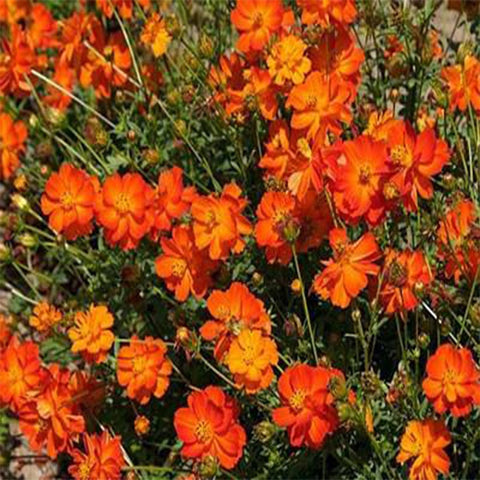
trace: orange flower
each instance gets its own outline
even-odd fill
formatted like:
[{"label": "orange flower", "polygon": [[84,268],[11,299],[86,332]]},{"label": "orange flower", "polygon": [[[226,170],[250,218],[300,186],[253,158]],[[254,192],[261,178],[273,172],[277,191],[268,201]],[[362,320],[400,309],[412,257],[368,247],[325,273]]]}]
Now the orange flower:
[{"label": "orange flower", "polygon": [[49,226],[58,233],[63,233],[68,240],[73,240],[82,235],[90,233],[92,229],[92,221],[94,214],[95,190],[95,181],[88,174],[68,163],[63,163],[58,172],[52,174],[46,184],[44,193],[41,198],[41,208],[43,213],[49,216]]},{"label": "orange flower", "polygon": [[114,341],[114,335],[110,329],[113,325],[114,321],[114,317],[105,306],[95,306],[92,304],[87,312],[79,312],[75,313],[74,326],[68,330],[68,335],[72,343],[71,351],[75,353],[81,353],[87,363],[100,363],[105,361],[108,353]]},{"label": "orange flower", "polygon": [[82,438],[83,442],[83,451],[77,448],[71,450],[71,454],[73,462],[68,469],[69,474],[76,480],[94,479],[97,480],[118,480],[122,477],[121,470],[125,463],[122,450],[120,437],[116,436],[112,438],[106,429],[99,435],[93,435],[83,434]]},{"label": "orange flower", "polygon": [[350,303],[368,284],[368,275],[377,276],[380,269],[374,262],[380,258],[381,252],[372,233],[368,232],[353,243],[349,242],[346,230],[335,228],[330,231],[329,239],[333,252],[333,259],[321,262],[327,267],[315,277],[313,285],[314,291],[325,300],[330,299],[333,305],[346,308]]},{"label": "orange flower", "polygon": [[316,24],[326,27],[331,24],[350,24],[355,20],[357,13],[355,5],[355,0],[297,0],[297,4],[302,10],[302,22],[307,25]]},{"label": "orange flower", "polygon": [[394,185],[406,208],[411,211],[416,211],[418,204],[417,198],[419,194],[423,198],[428,199],[433,196],[433,187],[430,177],[439,173],[450,158],[450,153],[446,142],[437,138],[432,128],[427,128],[417,136],[410,124],[401,121],[393,122],[388,134],[388,141],[393,174],[388,181],[390,185]]},{"label": "orange flower", "polygon": [[385,206],[383,195],[383,184],[385,176],[389,171],[387,165],[387,151],[383,142],[378,142],[367,136],[363,135],[352,140],[344,142],[342,148],[342,154],[337,159],[332,169],[333,173],[332,188],[334,192],[335,205],[343,216],[352,223],[357,222],[363,215],[370,224],[377,224],[383,215]]},{"label": "orange flower", "polygon": [[43,370],[40,363],[39,350],[37,345],[30,341],[22,343],[15,337],[12,337],[5,349],[0,352],[0,404],[7,404],[11,410],[16,411],[39,387],[43,378]]},{"label": "orange flower", "polygon": [[283,38],[274,44],[266,61],[270,75],[274,83],[281,86],[287,82],[291,82],[295,85],[303,83],[305,76],[311,69],[311,60],[305,56],[307,45],[298,37],[294,35],[288,35]]},{"label": "orange flower", "polygon": [[153,222],[152,206],[154,198],[154,192],[138,173],[128,173],[122,176],[117,173],[106,179],[101,190],[96,197],[95,208],[97,221],[104,227],[104,232],[107,242],[112,246],[118,243],[123,250],[135,249],[143,236],[147,234],[151,227]]},{"label": "orange flower", "polygon": [[226,469],[233,469],[243,454],[243,449],[246,443],[246,435],[244,430],[238,422],[239,411],[235,400],[227,395],[219,387],[209,386],[203,390],[192,392],[188,398],[188,407],[179,409],[175,412],[174,421],[174,426],[179,438],[183,443],[181,453],[183,457],[201,460],[208,456],[212,456],[219,461],[220,465]]},{"label": "orange flower", "polygon": [[78,370],[70,375],[69,388],[73,401],[78,404],[82,411],[91,412],[95,412],[103,403],[105,396],[105,385],[91,374]]},{"label": "orange flower", "polygon": [[271,339],[263,335],[260,330],[243,329],[232,342],[225,358],[225,362],[234,376],[235,382],[238,388],[244,388],[248,394],[252,394],[268,387],[273,379],[274,376],[272,366],[278,364],[278,354],[275,342]]},{"label": "orange flower", "polygon": [[293,107],[294,111],[291,122],[292,129],[307,129],[307,138],[316,140],[323,144],[326,133],[340,134],[342,130],[340,122],[350,123],[352,118],[348,105],[352,99],[350,90],[338,75],[326,76],[319,72],[313,72],[308,75],[304,83],[294,86],[289,94],[286,106]]},{"label": "orange flower", "polygon": [[172,227],[172,221],[181,218],[188,210],[195,195],[195,187],[184,188],[183,183],[183,170],[177,166],[163,172],[159,175],[154,206],[154,230],[163,231],[170,231]]},{"label": "orange flower", "polygon": [[26,19],[30,15],[32,6],[31,4],[31,0],[5,0],[0,3],[0,21],[7,22],[10,26],[20,21]]},{"label": "orange flower", "polygon": [[[0,94],[22,97],[29,95],[31,88],[30,84],[26,81],[25,76],[29,75],[33,67],[37,67],[38,62],[38,58],[28,41],[26,34],[18,25],[11,26],[11,40],[9,43],[4,37],[0,38]],[[32,79],[30,83],[34,83]]]},{"label": "orange flower", "polygon": [[48,369],[46,378],[42,382],[42,388],[39,393],[24,404],[18,413],[20,430],[28,439],[30,448],[36,453],[46,447],[47,453],[51,458],[55,459],[59,453],[71,448],[78,437],[85,429],[85,420],[79,413],[77,405],[72,399],[68,386],[70,374],[68,370],[62,369],[56,364],[51,364]]},{"label": "orange flower", "polygon": [[453,112],[456,108],[464,112],[470,104],[476,112],[480,112],[480,61],[475,57],[470,55],[466,55],[463,64],[443,68],[441,75],[448,87],[450,100],[450,108]]},{"label": "orange flower", "polygon": [[473,282],[475,278],[477,270],[480,264],[480,250],[471,236],[473,225],[477,217],[475,206],[472,201],[465,199],[460,201],[452,208],[448,210],[444,218],[440,223],[437,233],[439,241],[439,250],[438,254],[439,258],[447,262],[445,270],[447,278],[453,277],[458,284],[461,276],[466,276],[469,281]]},{"label": "orange flower", "polygon": [[277,261],[282,264],[288,264],[292,256],[291,245],[289,244],[290,234],[298,230],[298,223],[294,216],[295,205],[296,206],[294,197],[288,193],[280,192],[266,192],[263,196],[260,203],[257,208],[256,214],[258,219],[255,229],[255,235],[257,243],[260,247],[266,247],[266,252],[267,260],[271,263]]},{"label": "orange flower", "polygon": [[22,121],[14,122],[12,118],[6,113],[0,113],[0,180],[8,180],[20,165],[19,155],[25,151],[25,141],[27,137],[27,129]]},{"label": "orange flower", "polygon": [[449,410],[455,417],[467,416],[471,411],[473,405],[480,405],[480,371],[476,365],[470,350],[466,348],[457,348],[450,344],[442,344],[428,360],[426,368],[427,377],[422,384],[425,394],[437,413],[442,414]]},{"label": "orange flower", "polygon": [[346,85],[351,91],[352,98],[356,96],[356,87],[360,81],[360,68],[365,59],[365,55],[362,49],[357,47],[354,39],[351,33],[345,28],[337,28],[332,30],[327,30],[321,37],[315,47],[310,49],[308,54],[312,64],[312,70],[318,71],[324,75],[337,74],[348,85]]},{"label": "orange flower", "polygon": [[40,332],[48,332],[51,328],[62,320],[62,314],[52,305],[47,302],[39,302],[35,307],[33,311],[33,315],[29,319],[29,324],[34,328]]},{"label": "orange flower", "polygon": [[135,433],[139,436],[147,435],[150,429],[150,421],[146,416],[142,415],[138,415],[135,419],[134,424]]},{"label": "orange flower", "polygon": [[[121,17],[128,20],[132,18],[134,1],[132,0],[96,0],[96,5],[106,17],[111,18],[113,15],[114,9],[116,8]],[[150,4],[150,0],[142,0],[138,3],[145,8]]]},{"label": "orange flower", "polygon": [[11,318],[4,315],[0,313],[0,366],[1,364],[1,357],[5,348],[6,348],[11,338],[12,334],[10,328]]},{"label": "orange flower", "polygon": [[153,12],[147,20],[141,34],[140,38],[143,43],[151,48],[154,55],[157,58],[165,54],[172,38],[169,33],[164,19],[157,13]]},{"label": "orange flower", "polygon": [[57,23],[49,9],[44,5],[40,3],[33,3],[30,18],[27,27],[27,36],[33,48],[45,49],[50,48],[56,48],[60,45],[57,40]]},{"label": "orange flower", "polygon": [[412,459],[415,459],[411,467],[409,475],[409,480],[433,480],[437,478],[439,472],[446,476],[449,472],[450,462],[449,458],[443,449],[451,443],[451,437],[443,422],[439,420],[427,419],[422,421],[414,420],[409,422],[402,437],[400,447],[400,452],[396,458],[397,462],[402,464]]},{"label": "orange flower", "polygon": [[137,400],[141,404],[145,404],[149,402],[152,394],[157,398],[161,398],[165,393],[169,385],[169,377],[172,371],[172,366],[166,357],[167,348],[162,340],[148,336],[142,341],[135,335],[132,337],[128,346],[124,346],[119,350],[117,360],[117,378],[120,385],[127,388],[127,397]]},{"label": "orange flower", "polygon": [[281,406],[273,410],[272,414],[274,422],[281,427],[286,427],[288,432],[290,444],[295,447],[306,446],[313,449],[319,449],[323,444],[327,436],[331,434],[338,428],[339,422],[337,411],[334,404],[334,398],[329,390],[329,382],[336,377],[344,379],[343,375],[339,370],[322,367],[313,367],[303,364],[298,364],[285,370],[279,379],[278,386],[281,402]]},{"label": "orange flower", "polygon": [[240,235],[250,233],[251,228],[249,223],[241,214],[247,203],[240,199],[241,190],[233,184],[227,184],[224,188],[220,197],[214,195],[204,196],[198,195],[193,201],[191,211],[193,219],[193,231],[197,248],[201,249],[208,248],[209,255],[212,260],[226,259],[232,249],[236,254],[242,249],[243,241]]},{"label": "orange flower", "polygon": [[155,269],[158,276],[164,280],[167,288],[171,291],[175,291],[175,298],[179,301],[183,302],[187,299],[190,293],[197,298],[203,297],[212,282],[211,273],[216,269],[216,262],[212,262],[205,251],[199,251],[195,245],[193,232],[190,226],[178,226],[173,229],[171,239],[162,238],[161,243],[163,254],[158,257],[155,262]]},{"label": "orange flower", "polygon": [[121,87],[127,83],[127,75],[132,63],[129,50],[124,40],[123,34],[119,31],[111,34],[106,42],[104,33],[101,29],[94,45],[95,51],[90,49],[86,52],[87,57],[81,68],[80,75],[80,84],[84,87],[94,86],[95,93],[98,98],[109,98],[111,95],[112,87]]},{"label": "orange flower", "polygon": [[281,27],[284,13],[283,5],[281,0],[237,0],[236,8],[231,13],[231,22],[241,34],[236,45],[237,49],[244,53],[262,50],[268,43],[272,35],[278,31]]},{"label": "orange flower", "polygon": [[[246,83],[243,89],[240,93],[231,92],[231,105],[234,106],[236,102],[244,106],[251,111],[259,111],[264,118],[271,121],[274,119],[278,109],[278,105],[276,97],[277,90],[272,84],[272,80],[268,71],[256,67],[252,67],[244,72],[244,76]],[[240,106],[234,108],[235,112],[241,110]]]},{"label": "orange flower", "polygon": [[237,282],[232,283],[227,291],[214,290],[207,300],[207,308],[214,319],[207,321],[200,329],[200,333],[205,340],[211,341],[216,340],[214,354],[217,361],[221,361],[225,353],[229,349],[232,339],[242,331],[248,329],[252,330],[257,329],[268,335],[271,331],[271,323],[263,302],[254,296],[244,284]]},{"label": "orange flower", "polygon": [[[71,92],[75,83],[75,72],[68,64],[60,61],[57,61],[55,65],[55,69],[53,77],[53,81],[68,91]],[[47,88],[49,93],[43,99],[44,102],[52,108],[61,112],[65,111],[72,101],[72,98],[59,90],[58,87],[49,85]]]},{"label": "orange flower", "polygon": [[418,251],[408,251],[398,252],[390,249],[386,252],[385,259],[383,281],[380,296],[386,313],[391,314],[395,312],[402,312],[412,310],[418,305],[419,301],[415,293],[415,290],[429,285],[433,280],[433,276],[422,252]]}]

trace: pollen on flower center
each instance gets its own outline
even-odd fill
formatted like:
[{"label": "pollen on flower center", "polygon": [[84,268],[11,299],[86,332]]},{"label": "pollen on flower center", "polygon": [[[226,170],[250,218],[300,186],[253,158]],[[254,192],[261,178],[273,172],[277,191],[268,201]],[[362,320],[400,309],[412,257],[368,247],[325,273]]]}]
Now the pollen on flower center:
[{"label": "pollen on flower center", "polygon": [[306,102],[307,106],[309,109],[313,109],[316,107],[317,103],[317,99],[315,96],[311,95],[310,94],[307,98]]},{"label": "pollen on flower center", "polygon": [[179,277],[183,277],[184,274],[187,268],[187,266],[186,262],[182,259],[178,259],[172,263],[172,272],[174,276]]},{"label": "pollen on flower center", "polygon": [[282,225],[286,223],[289,217],[289,212],[285,210],[279,209],[274,212],[273,216],[273,220],[276,225]]},{"label": "pollen on flower center", "polygon": [[74,199],[71,193],[72,192],[66,191],[61,196],[60,201],[63,207],[68,208],[72,208],[74,204]]},{"label": "pollen on flower center", "polygon": [[195,434],[197,438],[200,442],[207,442],[211,439],[213,435],[213,431],[210,423],[204,420],[201,420],[196,424],[195,429]]},{"label": "pollen on flower center", "polygon": [[247,365],[251,365],[254,362],[257,355],[257,352],[253,345],[247,345],[247,346],[244,351],[243,357],[244,361]]},{"label": "pollen on flower center", "polygon": [[145,370],[146,366],[146,358],[142,355],[138,356],[133,359],[133,370],[136,374],[140,374],[141,373]]},{"label": "pollen on flower center", "polygon": [[253,17],[253,27],[255,28],[261,28],[264,22],[263,14],[260,12],[256,12],[254,16]]},{"label": "pollen on flower center", "polygon": [[395,261],[391,265],[388,272],[388,278],[390,283],[397,287],[402,287],[405,283],[407,279],[407,273],[406,268],[399,263]]},{"label": "pollen on flower center", "polygon": [[410,166],[412,162],[412,155],[408,149],[401,145],[397,145],[392,149],[391,154],[391,158],[394,164],[404,166]]},{"label": "pollen on flower center", "polygon": [[294,392],[289,399],[289,403],[292,409],[298,412],[299,411],[303,409],[305,400],[306,398],[306,394],[305,390],[301,389],[299,389],[294,391]]},{"label": "pollen on flower center", "polygon": [[449,384],[456,383],[458,372],[457,372],[453,370],[447,369],[444,374],[443,377],[443,383],[445,384]]},{"label": "pollen on flower center", "polygon": [[130,206],[128,198],[124,193],[120,193],[115,201],[115,208],[122,214],[124,214],[128,212],[130,208]]},{"label": "pollen on flower center", "polygon": [[78,470],[78,478],[81,480],[90,480],[91,466],[88,461],[84,461],[79,465]]},{"label": "pollen on flower center", "polygon": [[369,183],[372,174],[370,166],[366,165],[364,165],[360,167],[359,175],[359,179],[360,183],[365,185]]}]

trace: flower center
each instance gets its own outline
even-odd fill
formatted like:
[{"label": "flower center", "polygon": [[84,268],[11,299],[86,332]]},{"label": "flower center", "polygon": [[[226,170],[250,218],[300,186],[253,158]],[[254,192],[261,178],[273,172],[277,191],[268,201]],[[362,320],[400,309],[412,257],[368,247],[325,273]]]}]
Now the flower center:
[{"label": "flower center", "polygon": [[273,219],[274,223],[278,226],[282,226],[286,224],[290,216],[288,211],[287,210],[279,209],[274,212]]},{"label": "flower center", "polygon": [[79,465],[78,472],[78,476],[79,480],[90,480],[90,473],[92,468],[88,461],[84,461]]},{"label": "flower center", "polygon": [[307,98],[306,104],[309,109],[315,109],[317,105],[317,97],[316,97],[313,95],[309,95]]},{"label": "flower center", "polygon": [[263,14],[260,12],[256,12],[253,17],[253,28],[257,29],[262,27],[264,22]]},{"label": "flower center", "polygon": [[384,185],[383,190],[383,194],[386,200],[392,200],[398,197],[400,193],[396,185],[390,182],[388,182]]},{"label": "flower center", "polygon": [[359,175],[359,182],[364,185],[365,185],[369,184],[371,176],[372,175],[370,166],[366,165],[362,165],[360,168]]},{"label": "flower center", "polygon": [[252,365],[255,360],[257,356],[257,352],[253,345],[248,345],[245,349],[243,355],[244,362],[248,365]]},{"label": "flower center", "polygon": [[447,369],[443,376],[443,383],[446,384],[452,384],[456,383],[456,380],[458,376],[457,372],[453,371],[454,370]]},{"label": "flower center", "polygon": [[201,420],[196,424],[195,429],[195,434],[197,438],[200,442],[205,443],[212,439],[213,435],[213,431],[212,427],[210,423],[204,420]]},{"label": "flower center", "polygon": [[133,360],[133,369],[134,373],[138,374],[142,373],[145,369],[147,364],[146,359],[142,354],[141,356],[135,357]]},{"label": "flower center", "polygon": [[395,165],[400,165],[406,167],[410,166],[412,163],[412,156],[409,150],[405,147],[401,145],[396,145],[391,151],[391,159]]},{"label": "flower center", "polygon": [[289,399],[289,403],[291,408],[295,411],[297,412],[301,411],[304,407],[305,400],[306,398],[306,394],[305,390],[301,389],[297,390],[295,390]]},{"label": "flower center", "polygon": [[182,278],[187,268],[187,266],[186,262],[182,259],[177,259],[179,260],[174,261],[172,265],[172,271],[174,276],[177,277]]},{"label": "flower center", "polygon": [[388,276],[389,283],[393,284],[396,287],[402,287],[406,283],[407,279],[407,271],[405,267],[395,260],[389,267]]},{"label": "flower center", "polygon": [[66,191],[61,195],[60,200],[61,203],[64,208],[69,209],[73,207],[74,205],[74,199],[71,193],[72,192]]},{"label": "flower center", "polygon": [[130,208],[129,201],[128,197],[123,193],[120,193],[117,198],[115,202],[115,208],[122,214],[124,214],[128,212]]}]

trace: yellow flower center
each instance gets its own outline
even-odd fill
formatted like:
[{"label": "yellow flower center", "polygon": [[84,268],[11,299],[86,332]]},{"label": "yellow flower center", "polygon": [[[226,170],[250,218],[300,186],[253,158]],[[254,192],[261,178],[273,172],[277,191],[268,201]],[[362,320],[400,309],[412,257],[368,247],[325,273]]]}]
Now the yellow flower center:
[{"label": "yellow flower center", "polygon": [[264,22],[263,14],[260,12],[256,12],[253,17],[253,28],[257,29],[262,27]]},{"label": "yellow flower center", "polygon": [[133,360],[133,369],[134,373],[138,374],[142,373],[145,369],[147,364],[145,356],[141,355],[142,356],[135,357]]},{"label": "yellow flower center", "polygon": [[447,369],[443,376],[443,380],[442,378],[444,384],[453,384],[457,383],[458,372],[457,374],[457,372],[453,370]]},{"label": "yellow flower center", "polygon": [[305,390],[301,389],[297,389],[299,390],[295,390],[289,399],[289,403],[291,408],[295,411],[297,412],[301,411],[304,407],[305,400],[306,398],[306,394]]},{"label": "yellow flower center", "polygon": [[179,260],[174,261],[172,265],[172,271],[174,276],[181,278],[183,277],[187,268],[187,266],[186,262],[182,259],[177,259]]},{"label": "yellow flower center", "polygon": [[307,97],[306,104],[309,109],[315,109],[317,105],[317,97],[313,95],[310,95]]},{"label": "yellow flower center", "polygon": [[84,461],[79,465],[78,472],[78,476],[79,480],[90,480],[90,473],[92,468],[88,461]]},{"label": "yellow flower center", "polygon": [[248,365],[252,365],[258,355],[258,353],[254,346],[255,345],[246,345],[248,346],[244,349],[243,358],[244,362]]},{"label": "yellow flower center", "polygon": [[386,200],[392,200],[398,197],[400,193],[396,185],[390,182],[388,182],[384,185],[383,190],[383,194]]},{"label": "yellow flower center", "polygon": [[201,420],[196,424],[195,429],[195,434],[197,438],[200,442],[205,443],[211,440],[213,436],[213,430],[211,425],[208,421],[204,420]]},{"label": "yellow flower center", "polygon": [[397,145],[392,149],[391,154],[391,159],[395,165],[400,165],[404,167],[407,167],[411,165],[413,160],[411,152],[405,147],[401,145]]},{"label": "yellow flower center", "polygon": [[64,208],[69,209],[73,207],[74,205],[74,199],[71,193],[72,192],[66,191],[61,195],[60,200],[61,203]]},{"label": "yellow flower center", "polygon": [[280,209],[275,211],[273,216],[273,220],[276,225],[282,225],[286,224],[289,217],[290,216],[288,211],[286,210]]},{"label": "yellow flower center", "polygon": [[366,165],[362,165],[360,168],[359,175],[359,182],[364,185],[365,185],[369,184],[372,174],[370,166]]},{"label": "yellow flower center", "polygon": [[127,196],[123,193],[120,193],[115,201],[115,208],[122,214],[124,214],[128,212],[130,208],[129,200]]},{"label": "yellow flower center", "polygon": [[403,286],[407,280],[407,271],[405,267],[395,260],[390,266],[388,272],[388,279],[391,284],[398,288]]}]

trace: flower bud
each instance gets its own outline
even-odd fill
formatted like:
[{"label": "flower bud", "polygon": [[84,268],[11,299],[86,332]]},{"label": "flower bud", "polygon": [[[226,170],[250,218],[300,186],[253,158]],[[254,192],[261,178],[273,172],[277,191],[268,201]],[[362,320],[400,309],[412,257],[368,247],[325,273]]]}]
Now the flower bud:
[{"label": "flower bud", "polygon": [[470,318],[472,323],[476,328],[480,328],[480,300],[478,300],[471,306],[470,311]]},{"label": "flower bud", "polygon": [[127,137],[128,141],[132,142],[136,140],[136,132],[132,129],[130,129],[127,133]]},{"label": "flower bud", "polygon": [[346,400],[348,395],[348,389],[346,385],[345,379],[335,376],[329,381],[329,389],[331,393],[336,400]]},{"label": "flower bud", "polygon": [[254,426],[254,435],[257,440],[261,443],[268,443],[273,437],[277,431],[277,427],[272,423],[266,420],[261,422]]},{"label": "flower bud", "polygon": [[262,285],[264,280],[263,275],[256,271],[255,271],[252,276],[251,280],[253,285],[257,287],[261,285]]},{"label": "flower bud", "polygon": [[9,260],[11,255],[10,249],[3,243],[0,243],[0,262],[5,262]]},{"label": "flower bud", "polygon": [[217,459],[211,455],[205,457],[202,461],[199,466],[199,473],[201,477],[206,478],[212,478],[217,475],[219,471],[219,467]]},{"label": "flower bud", "polygon": [[295,295],[299,295],[301,292],[302,288],[302,284],[300,279],[296,278],[291,283],[290,287],[292,291]]},{"label": "flower bud", "polygon": [[361,321],[362,317],[361,312],[358,308],[355,308],[352,312],[351,317],[352,315],[352,320],[357,323]]},{"label": "flower bud", "polygon": [[16,176],[13,182],[13,184],[16,190],[20,191],[24,191],[26,190],[28,185],[27,178],[24,174],[19,174],[21,175]]},{"label": "flower bud", "polygon": [[149,432],[150,428],[150,422],[149,420],[146,416],[140,415],[135,418],[134,425],[135,431],[138,436],[142,436],[147,434]]},{"label": "flower bud", "polygon": [[29,209],[29,203],[27,199],[23,196],[17,193],[11,196],[12,203],[19,209],[24,211]]},{"label": "flower bud", "polygon": [[143,151],[143,157],[148,164],[153,165],[157,164],[159,162],[160,156],[157,150],[155,149],[150,148]]},{"label": "flower bud", "polygon": [[18,237],[18,242],[22,245],[27,248],[31,248],[35,247],[38,243],[38,239],[34,235],[27,233],[23,234]]},{"label": "flower bud", "polygon": [[418,343],[421,348],[424,349],[428,348],[428,347],[430,343],[430,337],[427,333],[423,332],[419,334],[418,339]]}]

